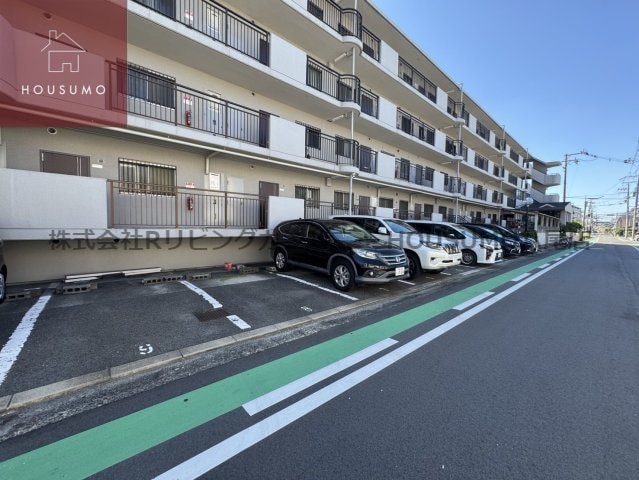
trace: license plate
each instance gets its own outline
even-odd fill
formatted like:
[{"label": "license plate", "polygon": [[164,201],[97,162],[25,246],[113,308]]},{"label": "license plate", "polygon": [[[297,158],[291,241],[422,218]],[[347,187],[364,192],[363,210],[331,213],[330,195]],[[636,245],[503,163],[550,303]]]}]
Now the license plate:
[{"label": "license plate", "polygon": [[395,270],[395,275],[398,276],[403,276],[405,273],[405,267],[397,267]]}]

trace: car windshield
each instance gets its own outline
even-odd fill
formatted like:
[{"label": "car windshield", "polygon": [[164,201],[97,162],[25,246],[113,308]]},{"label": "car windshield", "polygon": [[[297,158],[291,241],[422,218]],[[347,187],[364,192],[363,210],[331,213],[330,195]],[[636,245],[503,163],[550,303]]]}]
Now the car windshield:
[{"label": "car windshield", "polygon": [[391,230],[395,233],[415,233],[418,231],[408,224],[400,220],[390,219],[385,220]]},{"label": "car windshield", "polygon": [[377,239],[362,228],[354,224],[346,223],[338,223],[326,225],[330,233],[336,240],[348,243],[364,240],[371,240],[376,241]]},{"label": "car windshield", "polygon": [[477,233],[463,226],[459,225],[454,227],[456,228],[456,229],[466,236],[473,238],[477,237],[478,235]]}]

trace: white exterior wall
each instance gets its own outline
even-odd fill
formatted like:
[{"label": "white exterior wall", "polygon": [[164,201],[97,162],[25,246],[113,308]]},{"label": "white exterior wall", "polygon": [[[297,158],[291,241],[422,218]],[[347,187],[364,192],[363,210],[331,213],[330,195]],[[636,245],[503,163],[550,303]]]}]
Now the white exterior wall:
[{"label": "white exterior wall", "polygon": [[378,120],[389,128],[395,130],[397,122],[397,106],[389,101],[382,97],[379,97],[378,112]]},{"label": "white exterior wall", "polygon": [[278,197],[270,196],[268,199],[268,212],[267,227],[271,232],[280,222],[293,219],[304,218],[304,201],[305,200],[287,197]]},{"label": "white exterior wall", "polygon": [[[10,169],[0,169],[0,205],[2,205],[2,216],[0,216],[0,229],[18,229],[22,230],[41,229],[103,229],[107,227],[107,196],[106,181],[101,179]],[[0,238],[4,237],[0,232]],[[10,235],[4,235],[5,239]]]},{"label": "white exterior wall", "polygon": [[304,84],[306,83],[306,72],[307,56],[305,52],[294,46],[277,35],[271,34],[271,45],[270,68],[297,82]]},{"label": "white exterior wall", "polygon": [[378,175],[385,178],[390,179],[395,179],[395,157],[391,155],[387,154],[383,152],[378,152]]},{"label": "white exterior wall", "polygon": [[436,103],[439,108],[443,111],[446,112],[448,107],[448,96],[441,88],[437,87],[436,96]]},{"label": "white exterior wall", "polygon": [[277,153],[285,155],[291,155],[302,159],[305,155],[305,127],[281,118],[272,116],[270,120],[270,147],[271,151]]},{"label": "white exterior wall", "polygon": [[397,77],[399,61],[399,56],[397,52],[385,42],[382,40],[380,40],[380,65],[392,75]]},{"label": "white exterior wall", "polygon": [[435,139],[434,146],[437,150],[444,151],[445,151],[446,141],[446,135],[441,131],[436,129],[435,132]]},{"label": "white exterior wall", "polygon": [[469,114],[469,120],[467,128],[473,133],[477,132],[476,131],[477,125],[477,119],[471,114]]}]

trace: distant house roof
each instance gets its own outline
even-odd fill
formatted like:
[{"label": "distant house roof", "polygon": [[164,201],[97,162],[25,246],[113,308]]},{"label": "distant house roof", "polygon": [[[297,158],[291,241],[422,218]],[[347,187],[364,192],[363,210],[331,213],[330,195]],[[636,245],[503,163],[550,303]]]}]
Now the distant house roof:
[{"label": "distant house roof", "polygon": [[571,202],[548,202],[544,203],[535,201],[525,210],[531,211],[548,212],[558,212],[566,210],[566,208]]}]

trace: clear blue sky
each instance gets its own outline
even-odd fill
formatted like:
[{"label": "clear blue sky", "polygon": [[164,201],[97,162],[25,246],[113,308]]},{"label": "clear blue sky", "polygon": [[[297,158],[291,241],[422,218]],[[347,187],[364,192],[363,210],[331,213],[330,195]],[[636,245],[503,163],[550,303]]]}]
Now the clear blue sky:
[{"label": "clear blue sky", "polygon": [[[374,4],[456,82],[464,83],[464,90],[533,155],[545,161],[564,160],[564,154],[585,150],[594,155],[622,160],[635,157],[639,135],[639,0],[372,0]],[[568,165],[567,198],[583,208],[585,196],[604,196],[594,204],[597,214],[625,212],[624,193],[619,193],[624,177],[639,172],[639,157],[635,165],[584,156],[570,158],[584,160]],[[563,194],[561,185],[548,192]],[[563,174],[563,169],[553,169],[558,173]]]}]

